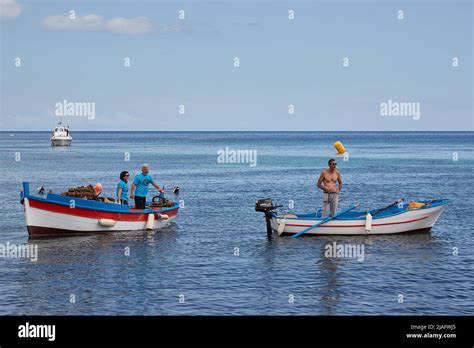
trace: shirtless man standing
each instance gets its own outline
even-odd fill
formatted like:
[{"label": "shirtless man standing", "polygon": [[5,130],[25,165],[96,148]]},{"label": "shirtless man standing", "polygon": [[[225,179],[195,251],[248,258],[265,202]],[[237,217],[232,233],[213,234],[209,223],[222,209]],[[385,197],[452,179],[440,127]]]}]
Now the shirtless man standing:
[{"label": "shirtless man standing", "polygon": [[[342,189],[342,179],[341,174],[336,168],[337,164],[335,159],[330,159],[328,162],[329,169],[324,169],[321,173],[317,183],[317,187],[323,190],[323,206],[322,217],[324,218],[328,216],[328,208],[330,208],[330,216],[334,216],[336,214],[338,205],[338,195]],[[336,181],[339,183],[337,188]]]}]

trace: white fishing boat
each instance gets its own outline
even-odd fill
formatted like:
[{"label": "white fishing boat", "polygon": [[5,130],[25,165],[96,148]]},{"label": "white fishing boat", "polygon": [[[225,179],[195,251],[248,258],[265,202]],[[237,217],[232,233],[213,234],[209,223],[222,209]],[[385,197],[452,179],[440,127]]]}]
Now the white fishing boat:
[{"label": "white fishing boat", "polygon": [[265,214],[268,234],[276,233],[280,235],[293,235],[293,237],[301,235],[369,235],[392,234],[411,232],[429,232],[448,204],[449,200],[443,199],[406,203],[398,201],[386,207],[367,211],[357,211],[353,207],[337,214],[333,217],[323,218],[321,211],[311,213],[295,214],[280,214],[275,211],[279,206],[274,205],[272,199],[263,199],[256,202],[255,210]]},{"label": "white fishing boat", "polygon": [[70,146],[72,141],[72,136],[70,135],[69,128],[68,126],[63,126],[61,122],[60,121],[53,131],[53,134],[51,138],[51,142],[52,146]]},{"label": "white fishing boat", "polygon": [[30,237],[60,235],[69,235],[91,233],[101,233],[125,231],[153,230],[160,229],[167,226],[171,220],[175,218],[178,213],[179,207],[178,203],[171,202],[170,206],[164,207],[155,206],[153,202],[147,202],[146,209],[136,209],[127,205],[79,198],[49,193],[45,196],[31,195],[28,182],[23,182],[23,190],[20,195],[21,201],[24,207],[28,232]]}]

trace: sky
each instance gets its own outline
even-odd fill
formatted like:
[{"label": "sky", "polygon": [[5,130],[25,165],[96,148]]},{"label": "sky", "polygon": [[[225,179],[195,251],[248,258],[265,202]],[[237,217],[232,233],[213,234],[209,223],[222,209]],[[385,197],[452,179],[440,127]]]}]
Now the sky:
[{"label": "sky", "polygon": [[[145,0],[89,1],[0,0],[1,56],[0,130],[51,130],[60,119],[73,130],[94,131],[361,131],[472,131],[474,127],[473,114],[473,5],[471,0],[357,1],[283,1],[279,0],[233,1],[158,1]],[[90,103],[95,113],[85,115],[75,109],[61,116],[57,105],[71,103]],[[381,112],[388,105],[389,113]]]}]

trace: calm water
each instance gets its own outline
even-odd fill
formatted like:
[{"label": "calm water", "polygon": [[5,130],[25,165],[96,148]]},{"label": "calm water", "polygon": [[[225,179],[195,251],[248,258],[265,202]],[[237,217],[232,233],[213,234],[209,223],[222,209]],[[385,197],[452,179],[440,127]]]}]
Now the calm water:
[{"label": "calm water", "polygon": [[[23,211],[18,196],[23,180],[31,181],[33,189],[41,185],[59,192],[67,187],[102,182],[106,196],[113,196],[120,170],[136,173],[141,163],[148,163],[156,180],[167,188],[179,185],[182,190],[178,198],[186,204],[178,217],[168,228],[154,233],[141,232],[34,240],[40,250],[38,262],[21,259],[0,259],[0,314],[142,314],[146,315],[195,314],[311,314],[318,315],[383,314],[474,314],[474,284],[473,280],[474,250],[472,203],[473,192],[474,142],[473,133],[172,133],[72,133],[74,139],[72,148],[61,149],[49,147],[49,133],[0,133],[2,172],[0,199],[2,207],[0,243],[28,243]],[[341,210],[359,200],[363,209],[383,206],[401,197],[407,199],[448,198],[454,200],[429,234],[361,237],[267,238],[263,215],[254,211],[255,199],[269,197],[286,206],[288,211],[309,211],[320,206],[320,195],[315,188],[315,180],[335,151],[331,144],[340,139],[350,153],[349,161],[337,158],[345,184],[341,199]],[[333,259],[324,257],[325,245],[334,242],[364,245],[365,257],[363,262],[348,258]],[[217,151],[225,148],[258,150],[258,164],[217,164]],[[130,161],[124,161],[124,152],[130,153]],[[21,161],[15,161],[15,152],[20,152]],[[126,247],[130,248],[130,256],[123,255]],[[453,161],[453,152],[458,154],[459,161]],[[294,202],[294,209],[288,208],[290,199]],[[70,303],[71,294],[75,296],[75,304]]]}]

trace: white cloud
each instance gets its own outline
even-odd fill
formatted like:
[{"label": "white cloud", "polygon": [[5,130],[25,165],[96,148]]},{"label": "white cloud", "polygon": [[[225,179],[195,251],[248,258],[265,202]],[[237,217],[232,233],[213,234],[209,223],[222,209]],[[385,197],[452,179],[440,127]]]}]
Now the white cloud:
[{"label": "white cloud", "polygon": [[181,24],[171,24],[169,25],[165,25],[161,28],[161,32],[166,33],[178,33],[184,31],[184,26]]},{"label": "white cloud", "polygon": [[77,16],[73,19],[66,15],[64,16],[48,16],[43,22],[43,27],[49,30],[58,31],[106,31],[118,34],[134,34],[138,35],[151,33],[153,29],[153,24],[147,17],[125,18],[121,17],[112,19],[105,21],[102,16],[94,14],[90,14],[85,16]]},{"label": "white cloud", "polygon": [[102,30],[103,25],[103,21],[101,16],[93,14],[83,16],[77,16],[73,19],[68,16],[50,16],[46,18],[43,22],[43,27],[49,30],[60,31],[97,31]]},{"label": "white cloud", "polygon": [[153,25],[149,19],[145,17],[138,17],[129,19],[120,17],[121,18],[114,18],[107,21],[106,26],[106,30],[113,33],[124,34],[147,34],[153,31]]},{"label": "white cloud", "polygon": [[13,19],[19,16],[21,12],[21,6],[17,4],[15,0],[0,0],[0,18],[11,19]]}]

